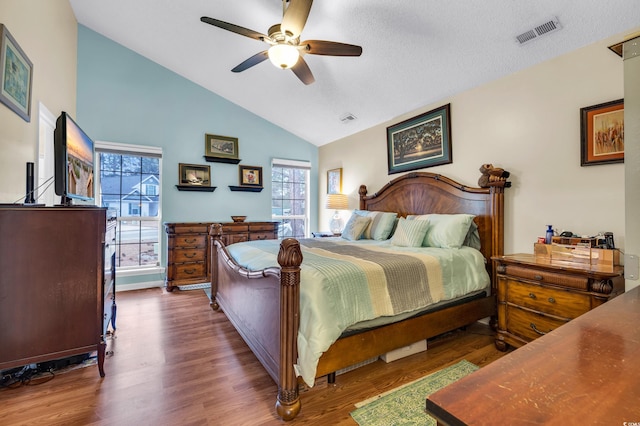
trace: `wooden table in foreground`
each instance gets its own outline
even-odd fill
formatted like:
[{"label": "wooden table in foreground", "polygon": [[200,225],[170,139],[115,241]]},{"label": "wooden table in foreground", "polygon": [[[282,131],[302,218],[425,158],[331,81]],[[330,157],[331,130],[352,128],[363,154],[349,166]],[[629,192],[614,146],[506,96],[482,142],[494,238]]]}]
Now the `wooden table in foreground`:
[{"label": "wooden table in foreground", "polygon": [[640,424],[640,285],[629,291],[520,348],[457,382],[429,396],[426,401],[427,412],[443,425],[551,424],[575,425],[609,425]]}]

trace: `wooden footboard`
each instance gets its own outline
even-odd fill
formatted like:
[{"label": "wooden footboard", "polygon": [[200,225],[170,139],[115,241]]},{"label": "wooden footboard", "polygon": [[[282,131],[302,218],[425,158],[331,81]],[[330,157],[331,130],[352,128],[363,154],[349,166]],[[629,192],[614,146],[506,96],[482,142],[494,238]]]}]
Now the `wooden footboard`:
[{"label": "wooden footboard", "polygon": [[[409,214],[448,213],[470,213],[476,215],[475,220],[479,227],[483,254],[487,260],[487,269],[492,279],[492,294],[486,297],[341,339],[334,343],[320,358],[316,378],[325,375],[401,347],[472,323],[483,318],[496,316],[494,268],[490,257],[503,254],[503,187],[475,188],[463,186],[443,176],[429,173],[409,173],[393,180],[374,195],[368,196],[364,185],[360,190],[360,209],[397,212],[402,216]],[[303,261],[299,243],[295,238],[282,240],[278,257],[279,268],[270,268],[259,271],[248,271],[234,262],[221,240],[222,226],[215,223],[210,229],[211,265],[212,270],[211,291],[213,309],[221,308],[278,386],[276,409],[278,415],[285,420],[291,420],[299,413],[301,406],[298,390],[298,382],[294,369],[297,358],[297,339],[299,319],[299,300],[300,266]]]}]

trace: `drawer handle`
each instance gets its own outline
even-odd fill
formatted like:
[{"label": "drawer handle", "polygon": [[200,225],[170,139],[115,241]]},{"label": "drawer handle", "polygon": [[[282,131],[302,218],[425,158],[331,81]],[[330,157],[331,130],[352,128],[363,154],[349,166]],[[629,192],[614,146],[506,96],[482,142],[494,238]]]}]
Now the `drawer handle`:
[{"label": "drawer handle", "polygon": [[187,253],[186,252],[185,257],[190,258],[192,258],[196,256],[196,253]]},{"label": "drawer handle", "polygon": [[548,301],[551,303],[556,303],[555,299],[553,297],[549,297],[551,298],[548,298]]},{"label": "drawer handle", "polygon": [[548,334],[537,329],[536,325],[534,323],[530,323],[530,327],[537,333],[541,335],[543,335]]},{"label": "drawer handle", "polygon": [[533,293],[529,293],[529,297],[533,299],[536,299],[537,298],[535,294]]},{"label": "drawer handle", "polygon": [[257,239],[259,240],[263,240],[267,238],[264,236],[258,236]]},{"label": "drawer handle", "polygon": [[195,271],[195,269],[188,269],[183,271],[187,274],[193,274]]},{"label": "drawer handle", "polygon": [[194,238],[192,239],[185,239],[185,242],[188,243],[192,243],[198,241]]},{"label": "drawer handle", "polygon": [[543,279],[543,276],[539,275],[534,275],[534,279],[540,281]]}]

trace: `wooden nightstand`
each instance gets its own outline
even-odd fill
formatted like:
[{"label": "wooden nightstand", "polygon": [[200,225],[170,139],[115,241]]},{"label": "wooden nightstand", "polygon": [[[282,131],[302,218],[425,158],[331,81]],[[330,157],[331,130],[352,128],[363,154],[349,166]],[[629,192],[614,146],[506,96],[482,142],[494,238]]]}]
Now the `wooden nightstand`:
[{"label": "wooden nightstand", "polygon": [[622,266],[600,267],[580,263],[556,262],[530,254],[514,254],[493,258],[498,272],[497,277],[498,327],[495,344],[498,349],[506,350],[508,345],[519,347],[539,337],[602,304],[624,292],[624,270]]}]

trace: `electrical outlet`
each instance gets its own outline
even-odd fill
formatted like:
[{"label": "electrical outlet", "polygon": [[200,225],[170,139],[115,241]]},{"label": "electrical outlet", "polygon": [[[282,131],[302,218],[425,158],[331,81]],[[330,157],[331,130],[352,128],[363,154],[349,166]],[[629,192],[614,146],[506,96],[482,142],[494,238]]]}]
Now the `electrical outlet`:
[{"label": "electrical outlet", "polygon": [[629,254],[624,254],[624,275],[625,279],[632,280],[638,280],[640,272],[640,264],[639,259],[637,255]]}]

